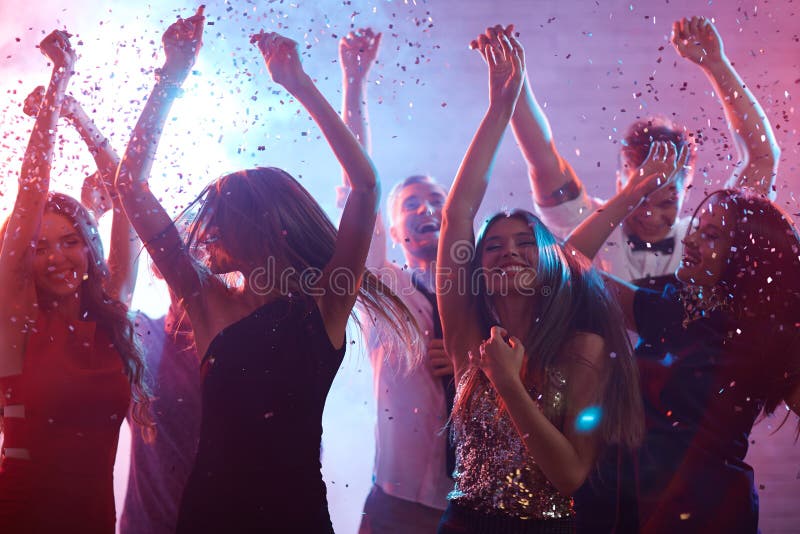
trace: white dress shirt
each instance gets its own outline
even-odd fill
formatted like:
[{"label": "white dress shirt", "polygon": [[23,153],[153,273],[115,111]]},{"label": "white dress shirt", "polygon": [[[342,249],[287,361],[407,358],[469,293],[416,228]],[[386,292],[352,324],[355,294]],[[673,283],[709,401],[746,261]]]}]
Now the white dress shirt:
[{"label": "white dress shirt", "polygon": [[[692,218],[688,216],[676,220],[666,237],[675,237],[675,245],[671,254],[647,250],[633,251],[620,224],[615,228],[599,251],[595,259],[595,266],[611,274],[627,281],[633,281],[645,278],[674,274],[680,263],[684,246],[681,241],[685,235]],[[537,213],[545,224],[558,238],[563,239],[586,218],[605,203],[602,199],[590,197],[583,187],[579,196],[574,199],[553,207],[546,207],[535,204]]]},{"label": "white dress shirt", "polygon": [[[393,326],[379,320],[375,326],[369,323],[367,339],[369,356],[373,367],[374,392],[377,403],[376,450],[373,480],[388,495],[443,510],[447,506],[446,496],[453,486],[453,482],[446,473],[445,453],[447,436],[444,429],[447,419],[444,391],[440,377],[433,377],[425,361],[412,371],[406,371],[402,364],[404,358],[390,352],[386,338]],[[427,298],[414,287],[410,272],[386,260],[376,274],[402,299],[416,319],[423,334],[422,347],[426,347],[433,334],[432,306]]]}]

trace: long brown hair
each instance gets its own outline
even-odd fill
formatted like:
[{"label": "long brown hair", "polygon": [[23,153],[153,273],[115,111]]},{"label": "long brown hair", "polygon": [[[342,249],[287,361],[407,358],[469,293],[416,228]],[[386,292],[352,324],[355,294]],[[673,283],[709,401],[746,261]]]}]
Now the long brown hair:
[{"label": "long brown hair", "polygon": [[767,199],[751,192],[726,189],[712,192],[700,203],[692,219],[697,220],[699,212],[715,199],[733,217],[731,222],[726,221],[732,240],[730,254],[718,285],[730,295],[731,305],[728,319],[742,330],[744,339],[763,353],[762,363],[767,382],[764,386],[764,414],[772,414],[800,379],[800,336],[796,330],[800,320],[800,234],[788,215]]},{"label": "long brown hair", "polygon": [[[149,410],[150,397],[143,379],[145,368],[139,349],[135,341],[134,327],[125,304],[110,297],[105,288],[110,275],[105,258],[96,220],[79,201],[63,193],[49,192],[44,209],[45,213],[53,213],[66,217],[72,224],[86,246],[88,258],[88,277],[80,284],[79,293],[82,317],[95,322],[109,334],[110,338],[122,361],[125,372],[131,386],[133,405],[131,412],[133,420],[140,425],[145,436],[151,436],[154,428]],[[49,304],[44,301],[39,303],[40,309],[49,310]],[[0,234],[0,239],[4,234],[8,223],[7,219]]]},{"label": "long brown hair", "polygon": [[[533,382],[539,392],[546,398],[550,395],[552,386],[549,380],[542,379],[563,366],[561,350],[572,334],[588,325],[603,338],[611,365],[597,402],[602,411],[598,432],[604,443],[617,443],[632,448],[639,444],[644,434],[644,415],[638,383],[638,373],[620,309],[616,302],[605,289],[602,279],[586,258],[576,251],[566,249],[536,216],[524,210],[513,210],[496,214],[484,222],[478,234],[471,266],[472,274],[481,268],[485,236],[492,225],[504,218],[516,218],[525,222],[533,233],[538,250],[538,260],[535,293],[528,298],[536,299],[536,319],[521,340],[530,357],[523,372],[526,382]],[[491,326],[498,324],[498,318],[489,298],[484,276],[471,276],[477,283],[473,294],[477,295],[484,337],[488,337]],[[475,384],[467,384],[453,410],[467,410],[470,390]],[[543,409],[549,420],[559,427],[559,417],[550,406],[544,405]]]},{"label": "long brown hair", "polygon": [[[239,260],[268,267],[285,276],[287,294],[282,296],[304,296],[306,287],[304,277],[313,272],[321,272],[333,257],[337,235],[337,230],[320,206],[302,185],[284,170],[272,167],[259,167],[225,175],[207,186],[183,213],[189,213],[194,206],[199,207],[186,237],[187,247],[196,253],[202,245],[200,241],[203,231],[211,225],[218,229],[220,239],[231,254]],[[344,281],[349,284],[359,282],[357,302],[373,321],[380,319],[397,326],[397,338],[386,342],[405,343],[410,359],[409,365],[415,365],[421,358],[419,329],[412,315],[402,301],[370,271],[366,270],[360,280]],[[350,315],[358,325],[363,327],[354,308]]]}]

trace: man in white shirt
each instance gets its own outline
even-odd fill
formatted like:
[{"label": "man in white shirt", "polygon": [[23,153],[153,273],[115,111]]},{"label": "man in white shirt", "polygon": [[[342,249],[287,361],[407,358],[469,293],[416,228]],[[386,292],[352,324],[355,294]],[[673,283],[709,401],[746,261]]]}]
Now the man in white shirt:
[{"label": "man in white shirt", "polygon": [[[615,228],[598,254],[597,266],[603,270],[623,279],[644,286],[658,288],[660,280],[673,274],[679,265],[682,254],[681,240],[686,233],[691,217],[679,217],[687,188],[692,179],[691,163],[679,175],[674,186],[656,191],[619,226]],[[536,210],[548,227],[558,236],[563,239],[588,216],[603,205],[605,201],[588,195],[585,188],[565,161],[566,181],[554,191],[544,192],[550,187],[540,174],[531,173]],[[620,155],[621,168],[617,175],[617,187],[621,188],[646,160],[652,141],[668,141],[674,144],[678,152],[688,143],[684,130],[661,118],[654,118],[633,123],[623,141],[623,149]]]},{"label": "man in white shirt", "polygon": [[[452,363],[444,351],[434,292],[434,268],[446,190],[428,175],[409,176],[393,188],[388,198],[389,232],[393,241],[402,247],[407,265],[401,266],[388,260],[385,224],[379,212],[366,267],[376,273],[386,285],[400,297],[414,316],[420,328],[427,351],[423,364],[410,368],[411,355],[393,353],[397,344],[387,343],[394,326],[382,322],[371,325],[366,342],[373,370],[374,390],[377,402],[376,451],[373,478],[374,485],[365,503],[359,534],[389,533],[419,534],[435,532],[446,504],[447,493],[452,489],[452,450],[449,446],[446,427],[454,391]],[[340,42],[340,56],[343,72],[343,119],[369,152],[369,134],[366,117],[366,75],[379,47],[380,37],[367,28],[346,35]],[[347,177],[343,177],[346,184],[338,189],[340,206],[347,193]]]}]

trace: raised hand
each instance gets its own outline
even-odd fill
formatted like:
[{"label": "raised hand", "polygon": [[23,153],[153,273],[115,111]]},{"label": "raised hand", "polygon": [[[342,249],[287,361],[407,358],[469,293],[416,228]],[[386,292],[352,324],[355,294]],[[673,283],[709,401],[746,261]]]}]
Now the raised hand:
[{"label": "raised hand", "polygon": [[73,70],[76,59],[76,54],[69,41],[70,34],[64,31],[58,30],[54,30],[41,41],[39,47],[42,53],[52,61],[54,69],[61,73],[71,75]]},{"label": "raised hand", "polygon": [[375,34],[371,28],[362,28],[354,32],[350,32],[339,41],[339,57],[344,76],[351,83],[357,83],[364,80],[376,58],[380,45],[382,33]]},{"label": "raised hand", "polygon": [[480,52],[485,61],[486,57],[484,54],[484,50],[487,43],[492,39],[497,37],[500,33],[505,33],[507,37],[512,37],[514,34],[514,25],[510,24],[505,27],[499,24],[491,27],[487,27],[484,33],[478,35],[475,39],[470,42],[469,48]]},{"label": "raised hand", "polygon": [[37,86],[25,99],[23,105],[23,112],[27,115],[33,117],[37,116],[41,108],[41,104],[45,94],[45,86]]},{"label": "raised hand", "polygon": [[[23,111],[27,116],[36,117],[40,111],[43,98],[45,94],[45,90],[44,86],[37,86],[26,98],[23,104]],[[79,106],[76,100],[70,95],[64,95],[60,110],[60,116],[69,119],[73,117]]]},{"label": "raised hand", "polygon": [[480,368],[495,387],[499,391],[519,380],[525,356],[525,350],[520,340],[512,337],[506,342],[507,331],[498,326],[492,326],[490,333],[490,338],[484,341],[479,348],[479,356],[472,355],[473,363]]},{"label": "raised hand", "polygon": [[703,17],[694,17],[689,19],[684,18],[673,23],[671,41],[679,55],[699,65],[719,61],[724,57],[724,52],[722,40],[712,23]]},{"label": "raised hand", "polygon": [[274,32],[266,32],[262,31],[251,36],[250,42],[258,47],[263,56],[273,81],[281,85],[291,92],[309,79],[303,69],[299,55],[297,42]]},{"label": "raised hand", "polygon": [[158,77],[161,82],[179,86],[190,73],[202,45],[202,37],[205,19],[204,14],[204,5],[201,5],[194,15],[186,19],[180,18],[167,28],[162,37],[162,41],[166,57],[165,65],[158,71]]},{"label": "raised hand", "polygon": [[675,144],[669,141],[656,141],[651,144],[648,156],[625,186],[636,192],[636,196],[644,198],[656,190],[674,182],[677,177],[688,167],[691,156],[691,146],[686,143],[678,153]]},{"label": "raised hand", "polygon": [[492,37],[487,39],[483,42],[481,52],[489,68],[489,78],[490,102],[514,106],[524,82],[525,64],[523,48],[513,35],[509,36],[503,31],[493,32]]}]

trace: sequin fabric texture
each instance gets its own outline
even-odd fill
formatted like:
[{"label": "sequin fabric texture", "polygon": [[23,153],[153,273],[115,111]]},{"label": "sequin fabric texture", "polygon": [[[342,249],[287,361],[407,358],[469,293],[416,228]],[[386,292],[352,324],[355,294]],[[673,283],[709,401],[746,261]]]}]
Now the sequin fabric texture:
[{"label": "sequin fabric texture", "polygon": [[[463,374],[458,386],[457,395],[461,397],[467,384],[474,375],[475,385],[467,406],[468,418],[462,413],[453,414],[453,431],[457,446],[456,455],[455,488],[448,496],[449,500],[483,513],[508,515],[524,519],[552,519],[572,517],[574,513],[572,499],[559,493],[548,480],[528,453],[526,447],[505,410],[499,413],[497,394],[493,386],[479,369],[472,367]],[[534,391],[528,391],[541,407],[546,401],[558,413],[563,413],[563,393],[566,383],[562,374],[555,372],[550,377],[553,393],[546,399],[542,398]]]}]

